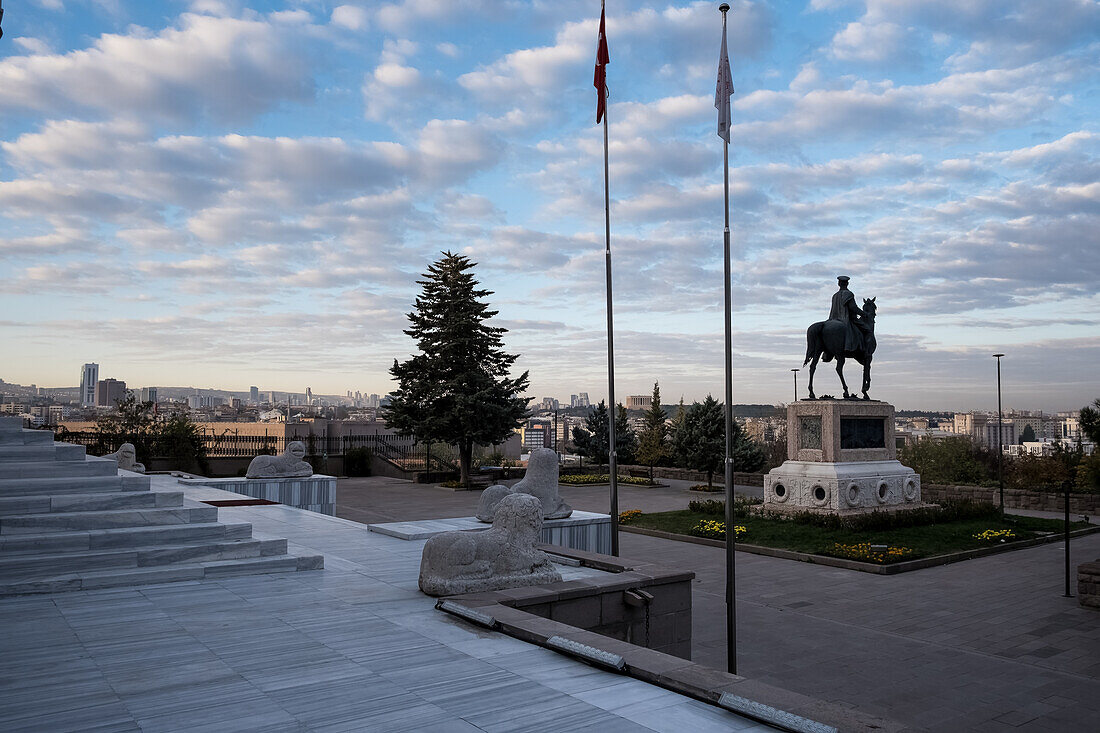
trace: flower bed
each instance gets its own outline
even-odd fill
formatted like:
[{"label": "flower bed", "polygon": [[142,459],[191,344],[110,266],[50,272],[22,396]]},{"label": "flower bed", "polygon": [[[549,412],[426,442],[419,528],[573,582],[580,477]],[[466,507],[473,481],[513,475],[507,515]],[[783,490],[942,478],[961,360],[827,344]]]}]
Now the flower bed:
[{"label": "flower bed", "polygon": [[636,509],[632,509],[621,512],[619,516],[619,524],[628,524],[642,516],[641,510]]},{"label": "flower bed", "polygon": [[[725,540],[726,536],[726,526],[725,522],[714,520],[703,520],[690,529],[690,533],[694,536],[716,539]],[[739,539],[748,532],[744,525],[734,525],[735,540]]]},{"label": "flower bed", "polygon": [[[597,484],[609,483],[610,479],[610,474],[568,474],[559,476],[559,484],[574,485]],[[617,483],[624,484],[648,486],[656,485],[656,483],[647,478],[634,477],[618,475],[617,479]]]},{"label": "flower bed", "polygon": [[914,550],[904,547],[892,547],[884,545],[874,545],[870,543],[847,544],[835,543],[832,550],[825,553],[832,556],[874,563],[883,564],[911,558]]},{"label": "flower bed", "polygon": [[[1023,516],[1007,515],[1004,520],[970,516],[965,512],[948,510],[923,524],[911,525],[864,517],[858,522],[818,523],[806,522],[749,512],[737,517],[738,537],[745,534],[747,544],[816,555],[851,559],[883,565],[990,547],[998,544],[1030,540],[1062,531],[1062,520]],[[720,501],[700,501],[694,505],[707,512],[686,510],[642,514],[631,519],[630,526],[676,534],[720,540],[726,539]],[[1080,522],[1070,525],[1075,529],[1088,527],[1087,523]]]}]

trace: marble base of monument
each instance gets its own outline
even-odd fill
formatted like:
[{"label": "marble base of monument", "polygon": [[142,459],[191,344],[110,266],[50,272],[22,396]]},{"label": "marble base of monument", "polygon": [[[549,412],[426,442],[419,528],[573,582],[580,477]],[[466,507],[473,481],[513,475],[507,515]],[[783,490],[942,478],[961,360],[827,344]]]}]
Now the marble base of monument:
[{"label": "marble base of monument", "polygon": [[328,475],[315,474],[309,477],[248,479],[242,478],[209,478],[179,479],[180,484],[208,486],[235,493],[251,498],[262,499],[335,517],[336,478]]},{"label": "marble base of monument", "polygon": [[[574,510],[569,518],[544,521],[541,528],[539,542],[600,554],[610,554],[611,549],[610,534],[610,515]],[[459,530],[480,531],[488,529],[490,525],[481,522],[475,517],[423,520],[374,524],[367,525],[370,531],[407,540],[423,540],[445,532]]]},{"label": "marble base of monument", "polygon": [[929,506],[921,502],[920,476],[896,460],[896,449],[893,405],[878,401],[820,399],[799,401],[788,405],[788,460],[765,476],[763,509],[782,513],[813,512],[837,514],[856,514],[874,511],[897,511]]},{"label": "marble base of monument", "polygon": [[928,505],[921,502],[919,475],[896,460],[835,463],[800,461],[788,461],[765,475],[764,509],[786,513],[808,511],[847,514],[915,508]]}]

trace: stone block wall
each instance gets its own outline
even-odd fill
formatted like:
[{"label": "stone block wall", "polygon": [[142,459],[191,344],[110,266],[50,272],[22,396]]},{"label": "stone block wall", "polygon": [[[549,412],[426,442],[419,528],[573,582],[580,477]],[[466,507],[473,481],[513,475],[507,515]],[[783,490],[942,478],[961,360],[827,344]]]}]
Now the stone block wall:
[{"label": "stone block wall", "polygon": [[1081,606],[1100,610],[1100,559],[1092,562],[1079,565],[1077,569],[1077,577],[1078,581],[1077,592],[1078,601]]},{"label": "stone block wall", "polygon": [[[594,588],[592,593],[576,597],[560,598],[541,602],[537,599],[531,599],[531,603],[518,602],[515,607],[536,615],[633,644],[690,660],[692,625],[690,578],[672,582],[647,584],[643,581],[626,588],[606,589]],[[654,597],[647,608],[628,605],[625,599],[625,591],[635,588],[642,589]]]},{"label": "stone block wall", "polygon": [[[990,487],[924,484],[922,488],[922,497],[925,502],[938,503],[948,499],[968,499],[975,501],[998,504],[998,488]],[[1044,492],[1005,488],[1005,508],[1055,512],[1064,512],[1063,493]],[[1090,494],[1070,493],[1070,514],[1100,514],[1100,494]]]}]

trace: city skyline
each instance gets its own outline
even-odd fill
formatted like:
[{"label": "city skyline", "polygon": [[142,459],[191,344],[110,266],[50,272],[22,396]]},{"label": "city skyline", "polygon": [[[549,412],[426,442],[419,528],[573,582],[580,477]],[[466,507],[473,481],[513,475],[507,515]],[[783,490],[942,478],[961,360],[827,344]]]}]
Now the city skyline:
[{"label": "city skyline", "polygon": [[[403,332],[420,275],[444,248],[471,256],[520,370],[531,371],[531,398],[588,390],[594,403],[606,395],[600,137],[591,82],[599,7],[595,2],[324,3],[302,0],[89,3],[41,0],[6,9],[0,55],[0,296],[6,380],[71,387],[82,362],[135,386],[227,382],[281,392],[344,394],[349,387],[389,392],[388,367],[414,348]],[[943,0],[766,2],[731,2],[730,50],[734,81],[731,180],[734,249],[734,402],[773,404],[791,399],[791,368],[801,367],[807,325],[826,316],[837,274],[848,274],[856,297],[878,297],[878,346],[870,395],[905,408],[989,409],[997,404],[994,352],[1005,352],[1003,399],[1021,409],[1076,410],[1100,394],[1099,294],[1100,138],[1096,74],[1100,15],[1095,3],[978,2],[960,8]],[[647,394],[659,379],[665,403],[722,395],[721,152],[712,100],[721,21],[715,2],[610,2],[608,8],[612,248],[615,273],[617,394]],[[821,365],[817,393],[840,394],[833,368]]]}]

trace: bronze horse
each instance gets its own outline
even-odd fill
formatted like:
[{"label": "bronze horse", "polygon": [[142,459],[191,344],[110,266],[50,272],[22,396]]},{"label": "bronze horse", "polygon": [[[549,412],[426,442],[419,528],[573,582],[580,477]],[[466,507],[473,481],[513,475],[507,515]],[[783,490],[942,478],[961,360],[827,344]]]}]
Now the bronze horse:
[{"label": "bronze horse", "polygon": [[851,358],[863,365],[862,395],[865,400],[869,399],[868,392],[870,385],[870,368],[876,345],[874,333],[874,321],[877,308],[874,298],[863,300],[863,312],[866,317],[859,319],[863,332],[864,347],[855,351],[845,351],[846,324],[837,320],[829,320],[815,323],[807,329],[807,350],[804,365],[810,364],[809,377],[809,399],[815,399],[813,388],[813,378],[819,359],[828,362],[836,358],[836,370],[840,378],[844,391],[844,398],[856,399],[855,395],[849,393],[843,374],[843,367],[847,358]]}]

